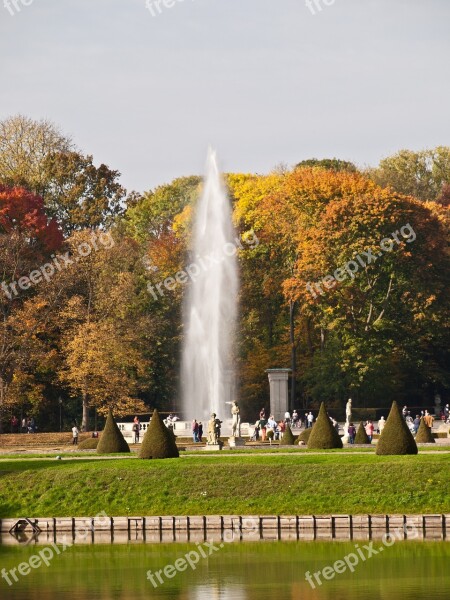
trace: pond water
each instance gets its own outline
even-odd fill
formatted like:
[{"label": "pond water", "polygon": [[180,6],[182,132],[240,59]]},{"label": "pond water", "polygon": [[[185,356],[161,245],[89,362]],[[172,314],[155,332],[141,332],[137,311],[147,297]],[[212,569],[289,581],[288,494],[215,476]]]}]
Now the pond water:
[{"label": "pond water", "polygon": [[[351,599],[374,600],[447,600],[450,596],[450,544],[446,542],[399,541],[370,556],[369,542],[274,542],[214,544],[214,549],[206,544],[142,544],[71,546],[50,558],[51,546],[0,546],[0,568],[5,569],[0,580],[0,598],[15,600],[140,600],[145,598],[195,600],[347,600]],[[327,571],[328,581],[320,574],[321,585],[312,577],[313,588],[305,579],[305,572],[313,574],[333,565],[342,573]],[[344,557],[357,557],[359,551],[365,557],[349,569]],[[49,566],[38,566],[37,556],[46,548]],[[23,576],[16,570],[17,583],[9,571],[26,562],[29,568],[22,566]],[[381,543],[374,542],[372,548],[380,550]],[[195,570],[189,566],[186,556],[190,558]],[[356,558],[347,558],[348,563],[354,563]],[[8,585],[5,575],[10,578],[12,585]],[[154,582],[147,578],[149,570]],[[158,570],[163,583],[158,580]]]}]

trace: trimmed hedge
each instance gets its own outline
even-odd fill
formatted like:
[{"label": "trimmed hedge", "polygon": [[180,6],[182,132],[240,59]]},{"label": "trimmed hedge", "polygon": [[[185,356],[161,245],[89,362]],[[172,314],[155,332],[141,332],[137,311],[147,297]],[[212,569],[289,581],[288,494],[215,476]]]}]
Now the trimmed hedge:
[{"label": "trimmed hedge", "polygon": [[410,455],[417,454],[418,450],[416,442],[406,423],[396,402],[394,400],[388,418],[377,444],[376,451],[376,455]]},{"label": "trimmed hedge", "polygon": [[420,425],[417,433],[415,439],[416,443],[436,443],[430,427],[426,424],[424,419],[422,417],[420,420]]},{"label": "trimmed hedge", "polygon": [[78,448],[84,450],[89,449],[94,450],[92,449],[97,449],[99,442],[100,438],[89,438],[81,442],[78,446]]},{"label": "trimmed hedge", "polygon": [[322,403],[320,409],[318,417],[310,435],[307,445],[309,449],[322,449],[343,448],[343,444],[341,438],[332,423],[326,410],[324,403]]},{"label": "trimmed hedge", "polygon": [[360,422],[360,423],[354,442],[356,444],[371,444],[371,443],[367,434],[364,427],[363,422]]},{"label": "trimmed hedge", "polygon": [[306,444],[307,444],[312,431],[314,427],[314,424],[312,428],[310,428],[304,429],[299,435],[297,439],[297,443],[303,442]]},{"label": "trimmed hedge", "polygon": [[179,452],[175,440],[175,434],[165,426],[157,410],[155,409],[149,425],[145,433],[141,447],[139,457],[143,459],[155,459],[178,458]]},{"label": "trimmed hedge", "polygon": [[130,453],[130,449],[128,444],[124,438],[115,421],[111,408],[110,407],[105,426],[97,446],[97,454],[123,453]]},{"label": "trimmed hedge", "polygon": [[286,428],[281,439],[279,443],[280,446],[294,445],[295,443],[295,438],[292,432],[291,428],[289,424],[286,424]]}]

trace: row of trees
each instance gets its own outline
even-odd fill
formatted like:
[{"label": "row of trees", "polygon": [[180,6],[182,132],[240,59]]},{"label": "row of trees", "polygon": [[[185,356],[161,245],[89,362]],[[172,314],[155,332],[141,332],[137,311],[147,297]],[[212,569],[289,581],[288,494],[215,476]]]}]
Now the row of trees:
[{"label": "row of trees", "polygon": [[[238,361],[244,417],[252,418],[268,398],[265,368],[293,365],[292,401],[301,407],[326,401],[337,409],[350,394],[360,406],[387,406],[394,398],[410,404],[429,403],[435,393],[449,394],[449,215],[450,147],[426,152],[403,152],[381,162],[379,167],[362,173],[349,162],[310,160],[266,175],[228,174],[226,178],[233,204],[236,229],[243,240],[258,237],[259,244],[242,244],[239,254],[241,277]],[[166,410],[178,409],[178,378],[184,285],[154,296],[146,288],[176,274],[189,259],[189,240],[193,207],[201,191],[202,180],[196,176],[182,178],[143,194],[127,193],[120,184],[120,174],[84,155],[50,123],[18,116],[0,122],[0,261],[3,274],[0,298],[0,405],[4,421],[13,414],[35,416],[43,429],[58,426],[58,398],[62,398],[66,417],[80,417],[87,428],[89,408],[103,413],[112,402],[118,415],[157,407]],[[353,276],[325,279],[359,255],[367,260]],[[380,241],[397,232],[397,241],[376,260],[366,251],[379,249]]]}]

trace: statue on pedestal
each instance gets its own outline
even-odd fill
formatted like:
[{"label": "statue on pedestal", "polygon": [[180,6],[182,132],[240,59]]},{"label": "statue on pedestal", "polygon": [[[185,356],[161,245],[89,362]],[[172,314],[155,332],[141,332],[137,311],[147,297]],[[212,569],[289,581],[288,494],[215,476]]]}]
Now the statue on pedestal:
[{"label": "statue on pedestal", "polygon": [[227,402],[227,404],[231,404],[232,424],[232,437],[236,437],[241,438],[241,425],[240,410],[238,405],[236,401],[232,402]]},{"label": "statue on pedestal", "polygon": [[352,401],[353,400],[349,399],[346,405],[346,425],[348,426],[352,420]]},{"label": "statue on pedestal", "polygon": [[208,423],[207,442],[208,445],[218,445],[221,431],[221,427],[222,421],[216,417],[216,413],[212,413],[211,417]]}]

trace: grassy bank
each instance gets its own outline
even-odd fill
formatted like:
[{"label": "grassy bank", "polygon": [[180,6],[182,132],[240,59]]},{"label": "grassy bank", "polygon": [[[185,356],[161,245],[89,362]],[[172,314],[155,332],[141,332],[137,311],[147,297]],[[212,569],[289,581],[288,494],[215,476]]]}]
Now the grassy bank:
[{"label": "grassy bank", "polygon": [[126,515],[241,514],[397,513],[450,512],[450,456],[440,454],[399,457],[379,457],[372,455],[302,454],[283,456],[243,456],[238,457],[216,456],[188,456],[180,460],[142,461],[138,459],[88,460],[13,460],[0,462],[0,517],[38,516],[88,516],[104,510],[110,516]]}]

